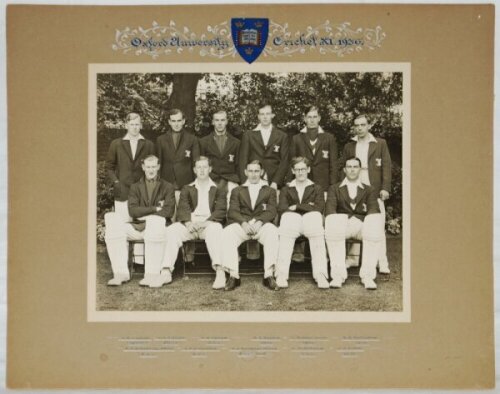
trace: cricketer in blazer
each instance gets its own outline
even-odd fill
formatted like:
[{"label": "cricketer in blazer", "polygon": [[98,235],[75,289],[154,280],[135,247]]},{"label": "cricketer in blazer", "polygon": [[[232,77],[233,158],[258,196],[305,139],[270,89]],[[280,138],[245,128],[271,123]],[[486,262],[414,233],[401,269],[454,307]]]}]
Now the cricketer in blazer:
[{"label": "cricketer in blazer", "polygon": [[[309,212],[318,212],[323,214],[325,206],[324,192],[322,187],[320,185],[316,184],[309,180],[310,184],[306,186],[301,202],[299,196],[294,181],[290,182],[280,190],[278,209],[280,216],[286,212],[294,212],[303,215]],[[296,211],[290,211],[288,207],[296,205]]]},{"label": "cricketer in blazer", "polygon": [[[139,218],[149,215],[158,215],[164,217],[167,225],[171,224],[171,219],[175,210],[175,202],[174,189],[173,185],[162,179],[157,176],[157,183],[150,197],[148,195],[144,176],[139,182],[135,183],[131,186],[128,201],[128,206],[129,212],[133,220],[132,224],[136,230],[141,231],[145,230],[145,221]],[[158,211],[155,210],[159,206],[163,208]]]},{"label": "cricketer in blazer", "polygon": [[210,175],[215,182],[219,181],[221,178],[235,183],[239,183],[238,163],[240,145],[240,141],[229,133],[226,132],[227,139],[222,153],[220,151],[214,137],[215,132],[213,132],[208,135],[200,139],[200,149],[201,155],[209,158],[211,162],[212,171]]},{"label": "cricketer in blazer", "polygon": [[106,165],[108,177],[114,184],[114,199],[118,201],[127,201],[131,185],[139,181],[144,174],[142,168],[142,160],[149,155],[155,154],[155,148],[152,142],[144,138],[139,139],[138,142],[135,156],[133,159],[130,141],[119,137],[111,142],[106,159]]},{"label": "cricketer in blazer", "polygon": [[273,221],[277,214],[277,204],[276,191],[271,187],[266,185],[262,186],[259,192],[254,209],[252,209],[251,200],[248,188],[245,184],[232,190],[227,218],[228,220],[228,225],[234,223],[242,224],[243,222],[247,222],[253,219],[262,221],[263,224]]},{"label": "cricketer in blazer", "polygon": [[[391,191],[392,169],[392,164],[388,147],[385,139],[373,137],[369,143],[368,156],[368,172],[370,184],[375,190],[378,197],[382,189],[390,193]],[[344,146],[343,153],[343,158],[356,157],[356,149],[357,137],[354,137],[351,142],[349,142]]]},{"label": "cricketer in blazer", "polygon": [[[198,191],[193,181],[192,183],[183,187],[180,194],[179,202],[177,212],[177,221],[184,223],[190,221],[191,221],[191,214],[196,210],[198,203]],[[211,186],[209,190],[209,205],[211,216],[206,220],[222,223],[226,220],[227,202],[226,193],[215,186]]]},{"label": "cricketer in blazer", "polygon": [[[357,191],[356,198],[352,201],[348,192],[347,186],[344,182],[340,182],[330,187],[327,194],[327,199],[325,209],[325,217],[331,214],[347,214],[349,219],[353,216],[364,222],[365,215],[380,213],[378,202],[378,194],[374,188],[368,185],[360,183],[357,187]],[[355,204],[354,209],[351,205],[351,203]]]},{"label": "cricketer in blazer", "polygon": [[175,148],[171,129],[157,138],[156,147],[160,165],[160,174],[161,178],[173,184],[178,191],[185,185],[190,183],[195,180],[193,169],[195,159],[200,156],[200,152],[199,143],[197,137],[184,129],[181,133],[177,148]]},{"label": "cricketer in blazer", "polygon": [[336,140],[334,134],[326,133],[319,125],[318,130],[316,150],[313,152],[308,141],[308,138],[305,127],[297,134],[293,136],[290,148],[290,158],[301,156],[307,158],[310,162],[311,173],[309,175],[310,179],[317,184],[321,185],[324,190],[328,189],[330,185],[334,185],[337,181],[338,173],[338,153]]},{"label": "cricketer in blazer", "polygon": [[267,146],[265,146],[260,130],[256,129],[244,133],[241,142],[239,156],[239,161],[240,181],[244,182],[246,178],[244,171],[248,163],[254,160],[259,160],[262,164],[264,170],[267,177],[266,179],[270,185],[273,181],[278,187],[282,186],[288,170],[289,148],[289,140],[288,135],[273,125]]}]

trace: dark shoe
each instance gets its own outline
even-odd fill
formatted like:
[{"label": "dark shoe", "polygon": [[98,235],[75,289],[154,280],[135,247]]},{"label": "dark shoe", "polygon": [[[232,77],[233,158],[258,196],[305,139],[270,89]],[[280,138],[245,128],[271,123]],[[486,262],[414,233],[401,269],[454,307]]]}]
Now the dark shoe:
[{"label": "dark shoe", "polygon": [[240,278],[237,278],[230,276],[225,285],[224,290],[227,291],[231,291],[240,286],[241,282]]},{"label": "dark shoe", "polygon": [[263,281],[264,286],[274,291],[278,291],[280,288],[276,282],[274,278],[275,277],[269,276],[271,277],[264,278]]},{"label": "dark shoe", "polygon": [[132,269],[134,273],[144,273],[145,271],[145,265],[143,264],[138,264],[134,263]]}]

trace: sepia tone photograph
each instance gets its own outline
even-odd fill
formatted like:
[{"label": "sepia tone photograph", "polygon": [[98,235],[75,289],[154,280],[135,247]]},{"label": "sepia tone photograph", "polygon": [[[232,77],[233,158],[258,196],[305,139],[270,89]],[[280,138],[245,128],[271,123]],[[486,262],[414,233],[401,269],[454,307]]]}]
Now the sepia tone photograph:
[{"label": "sepia tone photograph", "polygon": [[274,312],[309,312],[330,312],[328,316],[359,317],[358,312],[396,312],[393,316],[409,316],[407,308],[403,314],[405,293],[409,298],[409,281],[405,279],[403,229],[404,162],[403,143],[409,132],[403,128],[409,105],[404,100],[404,80],[410,72],[399,64],[372,72],[369,64],[360,69],[304,71],[290,70],[274,65],[266,72],[213,71],[201,72],[138,72],[123,72],[113,64],[101,73],[102,65],[89,73],[90,103],[90,148],[94,157],[95,216],[94,228],[95,262],[89,261],[89,300],[98,312]]}]

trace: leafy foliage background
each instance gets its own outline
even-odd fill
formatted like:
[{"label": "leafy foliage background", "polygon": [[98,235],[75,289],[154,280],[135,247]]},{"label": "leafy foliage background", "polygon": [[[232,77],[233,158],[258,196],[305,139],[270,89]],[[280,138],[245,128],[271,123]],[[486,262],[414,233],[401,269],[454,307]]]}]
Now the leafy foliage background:
[{"label": "leafy foliage background", "polygon": [[[369,72],[359,73],[308,73],[302,73],[235,73],[179,74],[166,73],[156,74],[99,74],[97,82],[98,160],[103,160],[112,139],[122,136],[125,132],[123,121],[128,112],[138,112],[143,118],[143,135],[153,141],[168,128],[168,113],[173,101],[192,116],[187,116],[187,127],[198,136],[204,136],[212,130],[211,124],[212,114],[218,109],[227,110],[230,123],[228,130],[236,136],[256,126],[259,104],[268,103],[272,105],[275,116],[273,123],[291,136],[304,127],[303,113],[311,105],[318,106],[321,117],[321,126],[336,137],[340,154],[343,147],[352,135],[353,118],[362,112],[371,116],[373,125],[371,132],[376,136],[387,140],[393,162],[393,181],[391,197],[386,203],[387,213],[387,231],[397,235],[402,229],[402,185],[401,181],[402,149],[402,73],[380,73]],[[98,216],[102,219],[103,214],[112,207],[104,172],[100,164],[98,184]],[[196,92],[174,87],[185,86],[176,82],[190,78],[195,82]]]}]

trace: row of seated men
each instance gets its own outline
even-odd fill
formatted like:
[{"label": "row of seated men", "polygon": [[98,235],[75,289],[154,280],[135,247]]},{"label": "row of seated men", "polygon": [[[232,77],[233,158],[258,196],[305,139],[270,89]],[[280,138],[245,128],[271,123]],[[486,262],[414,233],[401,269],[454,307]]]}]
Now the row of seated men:
[{"label": "row of seated men", "polygon": [[[128,197],[128,211],[133,220],[128,223],[118,211],[105,214],[106,233],[105,238],[114,277],[107,284],[117,286],[129,280],[127,240],[145,240],[145,274],[139,285],[156,288],[170,283],[179,248],[188,240],[201,239],[205,240],[215,274],[213,289],[233,290],[240,285],[238,248],[245,240],[254,239],[264,246],[264,286],[272,290],[288,287],[289,270],[295,241],[301,234],[308,238],[311,252],[312,276],[320,289],[341,288],[347,277],[346,252],[346,238],[362,239],[363,251],[359,276],[365,289],[376,289],[377,264],[384,237],[384,224],[374,188],[361,182],[361,161],[353,155],[344,162],[344,180],[328,188],[326,202],[324,188],[308,178],[311,168],[308,158],[296,157],[291,160],[291,168],[294,178],[277,193],[262,177],[264,173],[263,165],[257,160],[250,161],[244,170],[246,182],[232,190],[228,209],[226,191],[209,177],[212,169],[209,157],[201,156],[194,161],[195,180],[182,188],[177,209],[177,222],[171,223],[175,210],[174,186],[159,176],[161,167],[158,156],[150,155],[143,159],[144,178],[132,185]],[[328,269],[327,250],[330,260],[330,269]],[[277,216],[279,227],[274,224]]]}]

